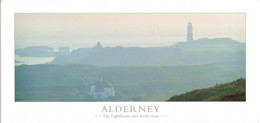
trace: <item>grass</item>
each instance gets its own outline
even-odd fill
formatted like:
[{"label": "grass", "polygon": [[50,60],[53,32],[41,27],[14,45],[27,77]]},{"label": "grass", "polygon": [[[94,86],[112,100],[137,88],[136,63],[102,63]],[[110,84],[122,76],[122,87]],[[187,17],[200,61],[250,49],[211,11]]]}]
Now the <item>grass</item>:
[{"label": "grass", "polygon": [[171,97],[168,101],[245,101],[246,99],[246,90],[245,86],[246,84],[246,80],[242,78],[241,78],[231,82],[230,82],[223,84],[216,84],[216,86],[208,88],[202,89],[193,90],[193,91]]}]

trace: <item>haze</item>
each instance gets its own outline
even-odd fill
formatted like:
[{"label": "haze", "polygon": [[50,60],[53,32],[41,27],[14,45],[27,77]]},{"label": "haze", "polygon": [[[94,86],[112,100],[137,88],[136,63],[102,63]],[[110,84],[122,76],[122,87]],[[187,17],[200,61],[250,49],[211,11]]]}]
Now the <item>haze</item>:
[{"label": "haze", "polygon": [[15,48],[22,48],[30,46],[39,46],[44,45],[56,48],[60,46],[67,46],[72,49],[81,48],[94,47],[98,40],[104,46],[109,46],[114,47],[114,46],[137,47],[145,47],[168,46],[180,41],[186,41],[187,25],[189,21],[192,23],[194,40],[207,37],[208,38],[223,38],[228,37],[240,42],[245,42],[245,36],[246,24],[245,14],[240,13],[216,14],[53,14],[27,14],[17,13],[15,16]]}]

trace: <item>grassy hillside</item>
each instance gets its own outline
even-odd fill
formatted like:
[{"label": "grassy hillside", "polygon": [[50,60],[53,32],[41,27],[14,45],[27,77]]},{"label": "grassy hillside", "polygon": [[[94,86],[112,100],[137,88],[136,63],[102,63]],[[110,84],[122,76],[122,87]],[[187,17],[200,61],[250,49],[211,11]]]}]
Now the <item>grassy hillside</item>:
[{"label": "grassy hillside", "polygon": [[246,91],[245,85],[246,80],[241,78],[236,80],[235,81],[223,84],[219,84],[213,87],[202,89],[200,89],[189,92],[179,95],[171,97],[168,101],[245,101],[246,99],[245,91]]},{"label": "grassy hillside", "polygon": [[87,95],[90,89],[90,87],[95,81],[100,80],[101,77],[112,84],[116,92],[116,96],[105,100],[109,101],[161,101],[169,99],[172,95],[189,91],[195,89],[209,87],[221,82],[231,81],[240,77],[239,75],[222,69],[213,65],[178,66],[156,67],[151,66],[143,67],[105,67],[85,65],[62,65],[47,64],[43,65],[33,65],[15,66],[15,100],[18,101],[91,101],[95,100]]}]

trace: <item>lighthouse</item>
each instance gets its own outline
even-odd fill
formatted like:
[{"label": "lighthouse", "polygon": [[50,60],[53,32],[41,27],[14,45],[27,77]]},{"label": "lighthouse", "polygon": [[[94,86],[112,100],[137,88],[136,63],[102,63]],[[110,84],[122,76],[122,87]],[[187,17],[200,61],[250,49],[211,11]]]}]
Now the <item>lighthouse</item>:
[{"label": "lighthouse", "polygon": [[187,32],[187,42],[193,41],[193,35],[192,30],[192,26],[191,22],[188,23]]}]

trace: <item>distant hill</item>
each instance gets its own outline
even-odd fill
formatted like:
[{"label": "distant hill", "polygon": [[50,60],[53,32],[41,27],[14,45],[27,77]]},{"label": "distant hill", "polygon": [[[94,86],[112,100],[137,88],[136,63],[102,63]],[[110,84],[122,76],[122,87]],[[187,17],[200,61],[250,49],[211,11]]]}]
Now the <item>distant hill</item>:
[{"label": "distant hill", "polygon": [[[224,64],[227,63],[245,63],[245,43],[241,43],[237,41],[233,40],[229,38],[223,38],[209,39],[206,38],[202,39],[196,40],[189,42],[181,42],[174,45],[170,47],[155,47],[151,48],[131,47],[103,47],[99,42],[95,48],[76,49],[72,51],[70,55],[61,55],[55,58],[50,64],[88,64],[102,66],[168,66],[189,65],[210,64],[214,64],[221,63],[222,66],[228,66]],[[245,67],[245,64],[241,65]]]},{"label": "distant hill", "polygon": [[69,48],[67,47],[59,47],[59,51],[57,52],[58,51],[53,51],[53,48],[46,46],[32,46],[23,48],[17,49],[15,49],[15,55],[19,55],[21,57],[55,57],[61,55],[65,55],[69,54]]},{"label": "distant hill", "polygon": [[216,38],[212,39],[206,38],[202,38],[200,39],[188,42],[180,42],[174,45],[173,44],[173,48],[178,48],[185,52],[203,52],[207,51],[216,52],[232,52],[241,51],[245,51],[246,47],[245,43],[243,43],[233,40],[230,38]]},{"label": "distant hill", "polygon": [[199,89],[189,92],[171,97],[168,101],[245,101],[246,99],[246,93],[245,95],[246,90],[245,85],[246,87],[246,80],[242,78],[235,80],[235,81],[223,84],[219,84],[213,87],[203,89]]}]

